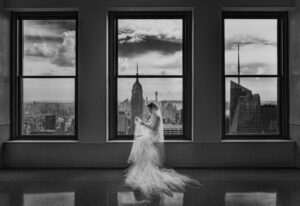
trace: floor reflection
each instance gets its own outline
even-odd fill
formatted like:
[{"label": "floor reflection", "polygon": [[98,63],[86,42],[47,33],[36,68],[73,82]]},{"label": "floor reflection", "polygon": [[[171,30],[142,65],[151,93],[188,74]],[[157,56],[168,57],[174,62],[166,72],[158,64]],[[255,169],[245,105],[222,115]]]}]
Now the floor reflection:
[{"label": "floor reflection", "polygon": [[118,206],[126,206],[130,205],[134,206],[145,205],[150,205],[171,206],[183,206],[184,193],[175,192],[173,193],[173,197],[170,197],[164,194],[163,194],[159,197],[153,198],[153,199],[149,201],[145,201],[144,199],[139,197],[139,194],[136,194],[132,191],[123,191],[117,193]]},{"label": "floor reflection", "polygon": [[75,206],[75,193],[73,192],[63,192],[61,193],[51,193],[31,194],[24,194],[23,199],[23,206]]},{"label": "floor reflection", "polygon": [[184,173],[192,176],[200,180],[203,185],[202,187],[188,187],[184,193],[174,193],[174,197],[169,197],[165,195],[155,198],[149,202],[145,202],[140,196],[124,186],[122,172],[117,170],[113,171],[85,170],[79,171],[74,170],[66,172],[60,171],[27,171],[23,173],[22,171],[0,171],[0,206],[137,206],[141,205],[162,206],[300,206],[300,172],[294,171],[281,170],[276,173],[274,170],[263,171],[251,170],[253,171],[225,170],[213,170],[181,171]]},{"label": "floor reflection", "polygon": [[249,192],[245,193],[226,193],[225,198],[225,205],[228,206],[242,206],[240,205],[247,206],[277,206],[277,194],[275,193],[255,192]]}]

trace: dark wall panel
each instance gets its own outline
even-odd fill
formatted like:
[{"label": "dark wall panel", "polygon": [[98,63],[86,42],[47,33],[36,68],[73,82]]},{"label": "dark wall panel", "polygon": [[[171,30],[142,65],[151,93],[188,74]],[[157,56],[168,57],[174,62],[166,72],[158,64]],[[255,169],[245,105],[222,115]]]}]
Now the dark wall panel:
[{"label": "dark wall panel", "polygon": [[9,39],[10,41],[9,34],[9,13],[5,11],[3,6],[3,1],[0,2],[0,168],[3,164],[2,160],[3,156],[2,150],[3,142],[9,139],[10,117],[9,119],[10,113],[10,108],[9,104],[10,100],[10,87],[9,80],[10,76],[9,61],[10,61],[9,54],[10,51],[9,46]]},{"label": "dark wall panel", "polygon": [[[290,98],[290,135],[291,139],[297,141],[296,157],[300,157],[299,143],[300,145],[300,41],[299,37],[300,33],[300,1],[297,0],[296,8],[290,12],[289,19],[290,23],[289,34],[290,47],[289,52],[289,72],[290,88],[289,92]],[[297,167],[300,167],[300,158],[297,158]]]},{"label": "dark wall panel", "polygon": [[[239,167],[243,168],[252,167],[294,167],[295,160],[294,151],[295,144],[292,142],[264,142],[260,143],[256,142],[242,142],[238,143],[234,142],[228,142],[224,143],[170,143],[166,145],[167,160],[166,164],[171,167]],[[128,166],[126,162],[128,157],[131,145],[130,143],[115,143],[105,144],[87,143],[83,144],[66,142],[64,143],[29,143],[31,142],[23,143],[12,142],[6,144],[4,149],[5,153],[5,167],[10,168],[14,168],[19,167],[23,168],[30,167],[40,168],[63,167],[124,167]]]}]

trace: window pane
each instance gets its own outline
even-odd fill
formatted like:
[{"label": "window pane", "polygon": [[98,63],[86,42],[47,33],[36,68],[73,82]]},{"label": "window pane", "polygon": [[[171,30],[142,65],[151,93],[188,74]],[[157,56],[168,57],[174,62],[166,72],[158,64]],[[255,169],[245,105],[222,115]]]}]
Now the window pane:
[{"label": "window pane", "polygon": [[75,56],[76,48],[76,20],[23,20],[23,39],[24,43],[23,72],[24,75],[75,75],[76,71],[76,54]]},{"label": "window pane", "polygon": [[240,85],[237,78],[226,78],[226,134],[234,135],[243,134],[241,135],[262,134],[279,134],[279,113],[277,93],[277,78],[240,78]]},{"label": "window pane", "polygon": [[183,19],[118,19],[118,73],[121,75],[136,75],[136,64],[139,63],[139,74],[146,75],[182,75],[182,41]]},{"label": "window pane", "polygon": [[240,75],[266,75],[277,74],[277,19],[225,19],[224,27],[225,31],[225,74],[237,75],[240,67]]},{"label": "window pane", "polygon": [[134,120],[136,116],[138,116],[146,121],[149,115],[146,105],[151,102],[157,102],[161,108],[163,117],[164,129],[165,135],[182,135],[182,116],[183,112],[182,101],[182,78],[141,78],[137,79],[133,78],[118,78],[118,135],[132,135],[134,132]]},{"label": "window pane", "polygon": [[48,135],[74,135],[75,119],[75,83],[74,79],[23,79],[23,104],[22,135],[39,135],[43,134]]}]

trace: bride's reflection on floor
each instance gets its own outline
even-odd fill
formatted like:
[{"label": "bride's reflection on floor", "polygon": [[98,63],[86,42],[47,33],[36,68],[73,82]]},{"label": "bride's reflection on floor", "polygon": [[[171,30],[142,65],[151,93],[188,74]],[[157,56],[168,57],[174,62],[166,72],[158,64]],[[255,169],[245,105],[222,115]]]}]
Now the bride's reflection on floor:
[{"label": "bride's reflection on floor", "polygon": [[203,170],[193,171],[182,171],[194,176],[197,171],[203,185],[202,187],[187,187],[183,193],[177,192],[173,192],[173,198],[162,193],[158,194],[161,198],[155,197],[150,199],[150,203],[145,202],[142,194],[124,186],[123,177],[121,171],[117,170],[103,171],[96,170],[70,171],[65,172],[57,171],[32,171],[28,172],[20,171],[3,171],[0,175],[0,206],[137,206],[141,205],[160,206],[300,206],[300,174],[298,170],[243,170]]},{"label": "bride's reflection on floor", "polygon": [[151,200],[150,201],[146,201],[139,192],[135,191],[119,191],[117,194],[118,206],[127,206],[132,205],[130,206],[149,205],[170,206],[183,206],[184,194],[185,193],[175,192],[173,193],[173,197],[170,197],[164,194],[151,198]]}]

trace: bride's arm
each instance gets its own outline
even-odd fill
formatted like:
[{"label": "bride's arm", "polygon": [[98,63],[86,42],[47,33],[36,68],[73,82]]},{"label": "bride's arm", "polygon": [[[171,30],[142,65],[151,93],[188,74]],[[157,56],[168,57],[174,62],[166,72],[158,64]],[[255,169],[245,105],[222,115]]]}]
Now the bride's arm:
[{"label": "bride's arm", "polygon": [[141,122],[141,125],[143,125],[149,128],[150,129],[155,131],[158,127],[160,123],[161,120],[159,116],[154,116],[157,117],[153,119],[153,120],[150,124],[144,123],[146,122]]}]

